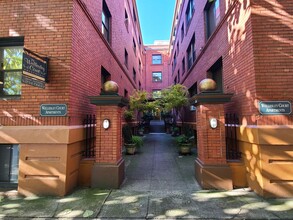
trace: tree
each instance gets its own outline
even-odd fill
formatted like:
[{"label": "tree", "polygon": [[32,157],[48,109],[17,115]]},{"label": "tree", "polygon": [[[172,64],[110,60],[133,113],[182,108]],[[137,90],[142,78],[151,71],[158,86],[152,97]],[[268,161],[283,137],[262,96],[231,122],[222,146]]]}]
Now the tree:
[{"label": "tree", "polygon": [[137,113],[144,111],[146,106],[146,104],[148,100],[148,93],[145,91],[135,90],[133,94],[133,95],[130,96],[129,105],[131,111],[133,111],[137,110],[139,112]]},{"label": "tree", "polygon": [[129,105],[129,110],[134,113],[136,110],[137,114],[137,118],[138,118],[140,113],[148,113],[158,108],[158,103],[155,101],[150,101],[149,97],[150,97],[149,93],[145,91],[135,90],[133,94],[133,95],[130,96]]},{"label": "tree", "polygon": [[186,87],[180,84],[176,84],[168,87],[166,89],[162,90],[162,95],[160,101],[160,105],[162,108],[163,112],[169,112],[173,110],[175,111],[176,117],[177,115],[182,122],[183,122],[183,118],[181,112],[182,108],[189,105],[188,98],[188,91]]}]

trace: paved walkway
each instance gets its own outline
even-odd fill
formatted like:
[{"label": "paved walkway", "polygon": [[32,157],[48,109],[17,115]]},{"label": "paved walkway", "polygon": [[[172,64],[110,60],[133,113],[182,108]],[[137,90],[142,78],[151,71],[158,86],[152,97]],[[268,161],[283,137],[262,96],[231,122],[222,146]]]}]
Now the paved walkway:
[{"label": "paved walkway", "polygon": [[144,137],[145,144],[138,154],[131,156],[125,156],[126,166],[126,178],[120,190],[79,189],[64,198],[48,197],[34,197],[26,198],[20,197],[13,191],[0,191],[0,219],[12,219],[16,218],[21,219],[52,219],[56,218],[65,219],[76,219],[80,218],[101,219],[222,219],[293,219],[293,199],[263,199],[247,189],[240,189],[231,191],[201,190],[194,178],[193,162],[196,154],[189,156],[179,156],[171,136],[166,134],[151,134]]}]

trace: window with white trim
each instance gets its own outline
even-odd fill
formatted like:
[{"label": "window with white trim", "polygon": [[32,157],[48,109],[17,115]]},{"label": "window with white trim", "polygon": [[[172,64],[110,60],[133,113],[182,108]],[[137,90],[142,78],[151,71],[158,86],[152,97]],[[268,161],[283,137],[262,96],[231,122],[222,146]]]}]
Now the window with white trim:
[{"label": "window with white trim", "polygon": [[13,97],[21,95],[21,89],[22,69],[23,53],[24,37],[10,37],[8,38],[0,38],[0,97]]}]

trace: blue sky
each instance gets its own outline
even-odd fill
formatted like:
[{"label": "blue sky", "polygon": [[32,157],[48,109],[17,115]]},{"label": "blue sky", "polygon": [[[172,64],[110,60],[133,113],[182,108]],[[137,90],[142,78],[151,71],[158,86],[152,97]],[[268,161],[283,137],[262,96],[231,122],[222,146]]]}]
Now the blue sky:
[{"label": "blue sky", "polygon": [[142,32],[143,42],[145,45],[149,44],[153,44],[154,40],[170,40],[170,34],[172,26],[173,17],[175,2],[175,0],[136,0],[138,10],[141,29]]}]

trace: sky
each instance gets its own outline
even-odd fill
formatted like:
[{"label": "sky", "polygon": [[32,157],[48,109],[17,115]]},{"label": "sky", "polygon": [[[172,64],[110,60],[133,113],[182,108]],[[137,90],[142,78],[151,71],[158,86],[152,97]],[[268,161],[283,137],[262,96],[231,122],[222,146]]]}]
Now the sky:
[{"label": "sky", "polygon": [[170,40],[170,34],[172,26],[175,3],[175,0],[136,0],[138,10],[140,25],[142,33],[143,43],[146,45],[153,44],[155,40]]}]

